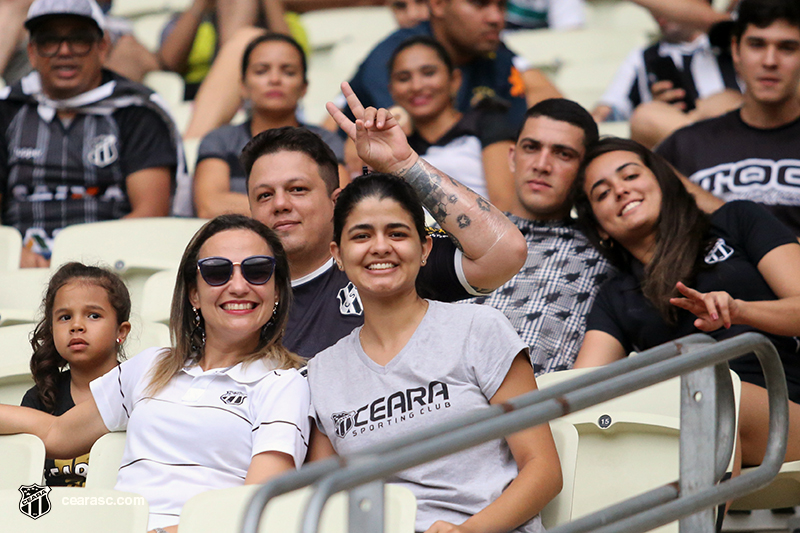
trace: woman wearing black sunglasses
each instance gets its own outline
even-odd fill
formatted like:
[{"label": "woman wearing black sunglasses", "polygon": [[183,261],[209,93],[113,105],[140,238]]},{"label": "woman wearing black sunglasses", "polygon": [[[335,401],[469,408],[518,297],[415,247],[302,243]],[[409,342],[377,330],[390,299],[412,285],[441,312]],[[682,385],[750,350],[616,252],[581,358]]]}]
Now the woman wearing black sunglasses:
[{"label": "woman wearing black sunglasses", "polygon": [[150,506],[150,528],[176,530],[180,509],[188,498],[202,491],[260,482],[302,464],[308,446],[310,397],[306,381],[296,370],[302,362],[280,344],[291,298],[288,263],[279,239],[266,226],[248,217],[227,214],[208,222],[191,240],[181,260],[173,299],[170,327],[174,347],[148,349],[91,383],[92,398],[58,418],[27,408],[0,405],[0,434],[30,432],[43,439],[49,457],[72,457],[88,452],[95,440],[109,431],[127,430],[126,446],[116,488],[145,496]]}]

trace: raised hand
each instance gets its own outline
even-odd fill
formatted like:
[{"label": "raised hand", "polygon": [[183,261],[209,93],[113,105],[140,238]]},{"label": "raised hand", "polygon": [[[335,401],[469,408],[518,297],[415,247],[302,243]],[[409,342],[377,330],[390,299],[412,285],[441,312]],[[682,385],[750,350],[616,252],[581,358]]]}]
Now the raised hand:
[{"label": "raised hand", "polygon": [[729,293],[722,291],[703,293],[685,286],[682,282],[678,282],[676,288],[684,297],[671,298],[670,303],[676,306],[689,311],[698,317],[693,324],[702,331],[709,332],[717,330],[721,327],[730,328],[737,316],[739,303]]},{"label": "raised hand", "polygon": [[377,171],[389,173],[397,173],[402,170],[407,170],[416,163],[419,157],[409,145],[405,134],[395,118],[389,111],[383,108],[377,109],[371,106],[365,109],[347,82],[343,82],[341,88],[355,119],[355,123],[348,118],[331,102],[326,103],[326,109],[342,130],[354,141],[358,155],[361,159]]}]

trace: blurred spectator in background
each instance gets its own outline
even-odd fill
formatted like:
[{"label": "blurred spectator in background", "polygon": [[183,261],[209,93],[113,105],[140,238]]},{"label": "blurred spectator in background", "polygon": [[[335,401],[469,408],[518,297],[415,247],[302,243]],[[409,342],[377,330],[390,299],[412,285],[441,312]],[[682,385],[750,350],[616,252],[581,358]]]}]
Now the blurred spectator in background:
[{"label": "blurred spectator in background", "polygon": [[712,47],[707,34],[689,25],[654,15],[661,32],[660,40],[650,46],[636,50],[628,56],[593,112],[595,120],[629,120],[636,109],[637,120],[646,122],[639,136],[647,135],[645,144],[652,146],[675,130],[698,120],[713,117],[736,108],[741,102],[740,89],[732,59],[728,50]]},{"label": "blurred spectator in background", "polygon": [[242,51],[247,44],[264,30],[292,36],[306,47],[305,35],[296,13],[286,12],[282,0],[228,0],[218,2],[214,0],[193,0],[188,9],[173,19],[164,29],[158,56],[164,69],[181,74],[187,82],[184,97],[188,101],[194,98],[201,83],[207,74],[220,48],[227,43],[233,43],[239,56],[234,59],[234,66],[239,64]]},{"label": "blurred spectator in background", "polygon": [[[0,35],[0,72],[7,85],[14,84],[32,70],[26,51],[27,39],[24,23],[29,8],[33,0],[0,0],[0,16],[5,30]],[[159,69],[159,64],[155,55],[144,47],[133,35],[132,25],[127,21],[118,17],[105,17],[105,31],[109,38],[110,46],[105,62],[106,67],[134,81],[141,82],[147,73]],[[98,4],[103,12],[107,13],[111,7],[111,0],[101,0]]]},{"label": "blurred spectator in background", "polygon": [[[196,90],[194,110],[183,136],[188,139],[202,138],[212,130],[230,122],[240,108],[242,101],[238,85],[232,84],[231,80],[238,78],[238,70],[244,50],[253,39],[264,33],[263,28],[245,27],[240,29],[226,41],[219,43],[219,49],[211,66],[204,75],[199,77],[203,82]],[[303,46],[307,54],[308,48],[305,32],[296,13],[301,13],[312,10],[356,6],[384,5],[385,0],[260,0],[280,4],[286,9],[295,13],[286,13],[285,20],[289,28],[288,33]],[[240,0],[253,2],[257,0]],[[278,31],[271,26],[272,31]]]},{"label": "blurred spectator in background", "polygon": [[[466,0],[430,0],[430,21],[409,29],[400,29],[376,46],[362,63],[349,84],[365,107],[390,107],[393,103],[389,90],[387,63],[398,46],[409,37],[420,35],[431,36],[443,46],[460,72],[462,80],[456,99],[456,109],[465,111],[486,97],[504,101],[508,108],[506,115],[510,128],[518,128],[529,105],[550,97],[559,96],[559,92],[541,71],[530,67],[528,62],[508,49],[499,37],[504,27],[505,3],[501,0],[488,0],[481,2]],[[345,107],[341,100],[339,108]]]},{"label": "blurred spectator in background", "polygon": [[94,0],[37,0],[31,5],[25,25],[30,33],[27,56],[35,71],[0,94],[0,131],[5,142],[0,145],[0,186],[2,223],[16,227],[23,234],[22,266],[47,266],[53,236],[60,229],[71,224],[128,217],[163,216],[169,213],[173,176],[181,184],[187,184],[182,175],[175,176],[182,168],[180,138],[167,114],[152,91],[103,68],[110,44],[104,29],[103,14]]},{"label": "blurred spectator in background", "polygon": [[507,160],[509,150],[512,146],[515,132],[506,124],[504,111],[490,109],[487,101],[480,109],[472,108],[463,113],[455,108],[454,101],[461,82],[461,72],[455,69],[443,46],[429,36],[411,37],[399,46],[390,60],[390,93],[396,104],[391,113],[395,114],[398,107],[408,115],[408,140],[411,147],[428,162],[451,176],[457,176],[459,181],[503,210],[509,209],[514,195],[513,181]]},{"label": "blurred spectator in background", "polygon": [[560,30],[580,28],[585,24],[584,0],[508,0],[506,7],[506,28],[510,30],[521,29],[542,29],[546,28]]},{"label": "blurred spectator in background", "polygon": [[800,173],[798,150],[800,143],[800,99],[797,94],[800,83],[800,3],[795,0],[742,0],[739,6],[739,16],[734,24],[731,50],[737,71],[745,86],[742,107],[722,116],[697,123],[677,131],[657,147],[657,152],[694,183],[724,200],[750,200],[763,205],[800,237],[800,187],[795,177]]},{"label": "blurred spectator in background", "polygon": [[388,0],[387,4],[391,11],[397,23],[400,28],[411,28],[424,21],[429,19],[428,0]]},{"label": "blurred spectator in background", "polygon": [[243,98],[250,103],[251,115],[243,124],[224,126],[209,133],[200,144],[194,179],[194,196],[197,215],[204,218],[210,218],[227,213],[237,213],[250,216],[245,171],[238,160],[242,149],[252,137],[265,130],[286,126],[302,126],[319,135],[333,151],[341,165],[344,159],[343,140],[336,134],[318,127],[299,123],[296,116],[298,102],[306,92],[308,84],[307,78],[306,57],[300,45],[289,36],[274,33],[260,36],[251,42],[245,51],[241,67]]}]

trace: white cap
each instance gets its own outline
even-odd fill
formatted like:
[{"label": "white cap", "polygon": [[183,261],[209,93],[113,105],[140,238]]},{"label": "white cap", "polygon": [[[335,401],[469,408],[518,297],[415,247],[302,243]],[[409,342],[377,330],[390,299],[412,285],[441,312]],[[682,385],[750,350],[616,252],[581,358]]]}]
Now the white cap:
[{"label": "white cap", "polygon": [[104,33],[104,15],[95,0],[35,0],[30,7],[28,13],[25,23],[25,27],[30,31],[46,18],[57,16],[75,16],[84,18],[90,20],[96,24],[101,33]]}]

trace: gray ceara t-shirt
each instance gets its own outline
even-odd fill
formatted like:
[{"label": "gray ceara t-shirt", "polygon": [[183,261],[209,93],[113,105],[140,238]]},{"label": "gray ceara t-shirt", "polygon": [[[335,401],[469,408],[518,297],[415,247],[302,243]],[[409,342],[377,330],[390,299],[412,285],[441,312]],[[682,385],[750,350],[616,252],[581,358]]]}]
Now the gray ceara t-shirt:
[{"label": "gray ceara t-shirt", "polygon": [[[360,327],[309,361],[308,378],[318,426],[330,439],[338,455],[351,456],[372,445],[433,426],[487,405],[502,383],[516,355],[527,349],[505,316],[491,307],[471,304],[453,304],[427,300],[430,308],[407,344],[385,367],[377,364],[366,355],[359,341]],[[406,485],[416,495],[418,506],[415,530],[424,531],[437,520],[460,524],[495,500],[519,472],[505,439],[488,442],[453,455],[403,471],[388,481]],[[544,531],[538,516],[514,531],[529,533]]]}]

